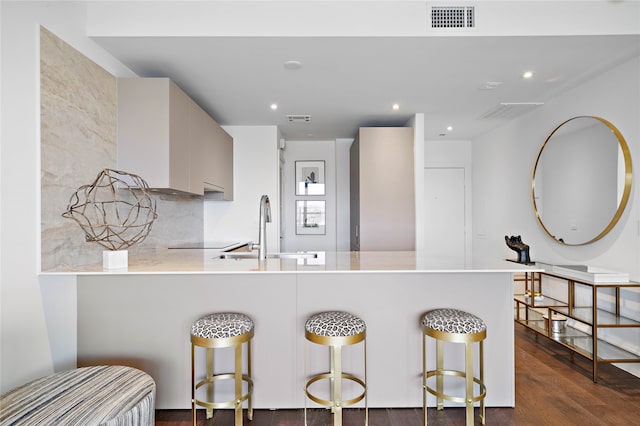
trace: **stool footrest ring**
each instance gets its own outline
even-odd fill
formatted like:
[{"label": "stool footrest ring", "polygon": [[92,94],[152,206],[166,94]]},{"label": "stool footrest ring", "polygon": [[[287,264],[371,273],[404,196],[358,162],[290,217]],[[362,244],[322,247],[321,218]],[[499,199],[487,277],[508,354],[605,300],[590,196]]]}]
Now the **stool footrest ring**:
[{"label": "stool footrest ring", "polygon": [[[307,396],[313,401],[319,404],[329,407],[335,406],[335,401],[331,401],[319,398],[311,393],[308,388],[314,383],[320,380],[332,379],[333,375],[330,373],[321,373],[323,374],[318,374],[310,378],[306,383],[304,389]],[[342,379],[353,381],[361,386],[363,390],[362,393],[353,398],[348,400],[338,401],[341,406],[350,406],[364,399],[366,392],[366,385],[364,381],[353,375],[346,373],[341,374]]]},{"label": "stool footrest ring", "polygon": [[[238,402],[241,403],[248,399],[252,392],[253,388],[253,380],[247,375],[243,375],[242,380],[247,383],[248,386],[247,393],[242,395],[239,401],[235,400],[224,402],[203,401],[196,398],[194,401],[197,405],[205,407],[209,409],[215,409],[235,407]],[[196,384],[196,389],[197,389],[204,385],[211,384],[217,381],[233,379],[236,378],[232,372],[228,374],[218,374],[204,379]]]},{"label": "stool footrest ring", "polygon": [[[466,403],[467,401],[466,397],[456,396],[442,393],[426,385],[426,390],[430,393],[439,398],[455,402]],[[452,376],[464,378],[466,377],[465,373],[457,370],[434,370],[426,372],[426,378],[437,376]],[[474,376],[472,380],[480,386],[480,394],[471,398],[474,403],[482,400],[486,397],[486,385]]]}]

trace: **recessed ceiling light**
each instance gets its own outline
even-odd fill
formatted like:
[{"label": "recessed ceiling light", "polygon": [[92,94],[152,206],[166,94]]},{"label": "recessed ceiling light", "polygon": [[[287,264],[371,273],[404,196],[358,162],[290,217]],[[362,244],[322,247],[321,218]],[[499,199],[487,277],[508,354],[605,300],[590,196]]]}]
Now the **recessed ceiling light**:
[{"label": "recessed ceiling light", "polygon": [[448,126],[447,128],[447,132],[448,130],[449,132],[453,130],[453,127],[452,126]]},{"label": "recessed ceiling light", "polygon": [[527,71],[523,73],[523,78],[526,79],[530,79],[534,76],[534,72],[532,71]]},{"label": "recessed ceiling light", "polygon": [[278,109],[278,105],[274,103],[270,105],[270,109],[272,110],[276,110]]},{"label": "recessed ceiling light", "polygon": [[299,61],[293,60],[289,60],[284,62],[284,68],[290,70],[297,70],[301,68],[302,67],[302,63]]},{"label": "recessed ceiling light", "polygon": [[399,104],[393,104],[392,107],[393,110],[399,110]]}]

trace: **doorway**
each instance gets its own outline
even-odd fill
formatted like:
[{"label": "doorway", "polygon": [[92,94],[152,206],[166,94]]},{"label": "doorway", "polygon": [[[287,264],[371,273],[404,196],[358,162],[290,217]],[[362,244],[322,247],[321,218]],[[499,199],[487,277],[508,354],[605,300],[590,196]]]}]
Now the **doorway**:
[{"label": "doorway", "polygon": [[456,264],[464,265],[467,256],[466,195],[466,171],[464,167],[426,167],[424,171],[424,192],[425,198],[424,217],[425,259],[443,260]]}]

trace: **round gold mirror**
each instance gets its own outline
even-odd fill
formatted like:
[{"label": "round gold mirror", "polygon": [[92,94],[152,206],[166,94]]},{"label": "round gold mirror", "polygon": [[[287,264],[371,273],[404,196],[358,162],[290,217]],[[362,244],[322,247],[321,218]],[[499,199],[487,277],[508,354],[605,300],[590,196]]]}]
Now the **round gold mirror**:
[{"label": "round gold mirror", "polygon": [[551,132],[540,149],[534,167],[532,181],[532,201],[537,220],[548,235],[558,242],[567,245],[582,245],[594,242],[602,238],[615,226],[626,206],[631,192],[632,176],[632,165],[630,152],[624,137],[614,125],[603,118],[590,116],[578,116],[563,122]]}]

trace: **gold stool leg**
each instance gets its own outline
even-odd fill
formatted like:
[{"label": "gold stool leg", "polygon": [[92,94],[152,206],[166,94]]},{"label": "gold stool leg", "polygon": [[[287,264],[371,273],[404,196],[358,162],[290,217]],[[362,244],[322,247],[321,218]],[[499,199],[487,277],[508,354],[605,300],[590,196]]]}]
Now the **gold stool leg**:
[{"label": "gold stool leg", "polygon": [[[481,386],[484,386],[484,358],[483,343],[482,339],[479,343],[479,363],[480,363],[479,367],[480,371],[479,374],[480,378]],[[485,423],[485,402],[483,397],[480,401],[480,416],[481,424],[484,425]]]},{"label": "gold stool leg", "polygon": [[[214,363],[213,348],[206,348],[206,376],[208,381],[207,388],[207,401],[214,401],[214,383],[213,379],[214,371]],[[209,419],[213,417],[213,408],[206,408],[206,418]]]},{"label": "gold stool leg", "polygon": [[[252,375],[251,362],[252,364],[251,357],[251,341],[250,339],[247,343],[247,361],[248,363],[247,368],[249,380],[253,381],[252,380]],[[252,389],[249,393],[248,398],[248,419],[251,420],[253,419],[253,415],[252,394]]]},{"label": "gold stool leg", "polygon": [[341,346],[331,346],[331,361],[333,374],[332,395],[334,414],[334,426],[342,426],[342,408],[341,404],[342,398],[342,377],[341,354]]},{"label": "gold stool leg", "polygon": [[234,349],[235,355],[234,367],[235,395],[235,426],[241,426],[243,421],[242,414],[242,347],[242,343],[240,343],[235,345]]},{"label": "gold stool leg", "polygon": [[367,357],[366,338],[363,343],[364,343],[364,372],[365,394],[365,426],[368,426],[368,392],[367,371]]},{"label": "gold stool leg", "polygon": [[426,387],[427,389],[426,378],[427,371],[426,350],[426,342],[427,336],[423,332],[422,341],[422,358],[423,365],[422,384],[423,388],[422,392],[423,402],[423,426],[425,426],[428,424],[427,419],[427,392]]},{"label": "gold stool leg", "polygon": [[[436,377],[437,381],[437,390],[439,394],[443,394],[443,377],[444,377],[442,373],[444,369],[443,358],[444,344],[442,340],[436,338],[436,361],[437,365],[436,367],[437,373]],[[441,410],[444,408],[443,403],[443,399],[439,397],[437,399],[437,410]]]},{"label": "gold stool leg", "polygon": [[[335,358],[333,348],[333,346],[330,346],[329,355],[330,372],[329,385],[330,386],[329,393],[329,401],[335,402]],[[335,404],[333,403],[330,408],[332,414],[335,413]]]},{"label": "gold stool leg", "polygon": [[304,426],[307,426],[307,393],[306,395],[307,387],[307,353],[309,342],[305,339],[303,347],[303,375],[304,379],[303,390],[305,394],[303,398],[304,404]]},{"label": "gold stool leg", "polygon": [[465,379],[466,389],[465,393],[466,417],[466,426],[473,426],[474,422],[474,413],[473,390],[474,377],[473,372],[473,344],[470,342],[465,342]]},{"label": "gold stool leg", "polygon": [[195,395],[195,369],[194,365],[195,357],[195,348],[193,342],[191,345],[191,371],[192,393],[191,397],[192,413],[192,420],[193,426],[196,426],[196,418]]}]

